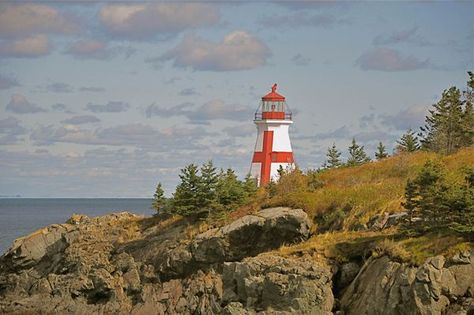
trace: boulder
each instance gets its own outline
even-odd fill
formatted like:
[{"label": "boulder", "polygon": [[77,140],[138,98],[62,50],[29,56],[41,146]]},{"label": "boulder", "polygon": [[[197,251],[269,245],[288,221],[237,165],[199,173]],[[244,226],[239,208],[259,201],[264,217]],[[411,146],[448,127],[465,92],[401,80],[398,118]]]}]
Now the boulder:
[{"label": "boulder", "polygon": [[[474,293],[474,263],[446,264],[446,259],[442,256],[428,258],[423,265],[416,267],[404,263],[394,262],[385,256],[378,258],[370,258],[365,264],[357,276],[345,291],[341,299],[341,309],[346,314],[443,314],[447,313],[458,314],[465,314],[469,312],[474,312],[474,304],[472,304],[472,293]],[[468,255],[464,252],[463,257]]]},{"label": "boulder", "polygon": [[197,235],[190,247],[192,253],[195,260],[200,263],[212,263],[228,261],[236,261],[248,256],[254,256],[265,251],[277,248],[283,244],[297,242],[307,239],[310,235],[311,222],[305,212],[300,209],[281,208],[271,208],[263,210],[254,215],[247,215],[221,228],[212,229],[201,234]]},{"label": "boulder", "polygon": [[354,279],[360,271],[361,267],[358,262],[349,262],[347,263],[343,263],[340,267],[337,276],[337,289],[340,290],[347,287]]},{"label": "boulder", "polygon": [[268,254],[262,254],[255,257],[246,258],[241,262],[224,262],[223,277],[224,292],[223,301],[227,305],[224,310],[228,314],[252,314],[256,313],[269,314],[275,313],[282,314],[332,314],[334,299],[332,289],[331,272],[326,268],[318,265],[311,261],[285,258]]},{"label": "boulder", "polygon": [[369,221],[367,225],[371,230],[380,230],[392,227],[397,225],[403,222],[406,218],[408,214],[407,212],[403,212],[391,214],[384,212],[383,214],[372,217]]}]

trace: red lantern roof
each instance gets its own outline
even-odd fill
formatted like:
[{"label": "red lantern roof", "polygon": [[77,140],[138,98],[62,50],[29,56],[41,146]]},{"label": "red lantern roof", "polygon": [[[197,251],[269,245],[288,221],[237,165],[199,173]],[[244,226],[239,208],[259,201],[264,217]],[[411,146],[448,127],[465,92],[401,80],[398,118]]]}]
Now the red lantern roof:
[{"label": "red lantern roof", "polygon": [[262,97],[262,101],[267,101],[280,102],[285,101],[285,97],[281,95],[276,92],[277,86],[276,82],[272,87],[271,89],[272,91],[266,95]]}]

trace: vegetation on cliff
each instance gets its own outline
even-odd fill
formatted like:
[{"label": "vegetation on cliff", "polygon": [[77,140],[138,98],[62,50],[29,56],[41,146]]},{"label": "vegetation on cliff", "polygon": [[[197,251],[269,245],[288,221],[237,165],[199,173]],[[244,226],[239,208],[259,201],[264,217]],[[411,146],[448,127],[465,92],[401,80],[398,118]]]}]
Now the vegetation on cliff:
[{"label": "vegetation on cliff", "polygon": [[160,208],[160,212],[200,218],[205,226],[215,226],[268,207],[284,206],[303,209],[315,223],[312,228],[314,236],[306,242],[283,249],[285,253],[317,250],[324,244],[326,254],[341,260],[348,260],[354,255],[362,256],[364,252],[386,252],[397,258],[417,264],[421,263],[426,257],[449,251],[455,248],[463,249],[471,247],[474,234],[473,176],[474,155],[473,140],[474,134],[473,97],[474,77],[469,71],[469,80],[465,91],[452,87],[444,91],[440,100],[433,105],[419,134],[410,129],[397,140],[395,153],[390,157],[381,141],[375,154],[377,160],[372,162],[363,148],[354,138],[348,150],[349,158],[343,162],[340,153],[334,144],[328,149],[327,160],[319,170],[280,170],[279,180],[257,190],[254,181],[248,177],[243,181],[239,181],[232,170],[217,172],[210,161],[201,167],[190,165],[183,169],[180,176],[181,181],[172,197]]}]

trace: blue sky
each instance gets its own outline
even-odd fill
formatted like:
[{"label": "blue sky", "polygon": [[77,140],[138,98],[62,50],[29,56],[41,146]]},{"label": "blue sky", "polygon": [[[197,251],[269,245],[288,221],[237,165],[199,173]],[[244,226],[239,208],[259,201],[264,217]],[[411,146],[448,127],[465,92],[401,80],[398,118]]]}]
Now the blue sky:
[{"label": "blue sky", "polygon": [[252,2],[138,2],[53,1],[28,3],[14,1],[0,3],[0,195],[21,195],[27,197],[150,197],[157,182],[162,181],[169,195],[177,184],[179,169],[190,163],[201,163],[211,158],[218,167],[233,167],[242,177],[248,172],[256,134],[252,119],[260,99],[275,81],[295,114],[291,137],[297,163],[304,169],[318,167],[324,162],[326,149],[334,142],[344,155],[353,136],[371,156],[380,140],[391,151],[397,138],[408,128],[417,129],[423,122],[425,113],[445,89],[453,85],[464,88],[466,84],[466,71],[474,69],[474,2],[338,2],[284,1]]}]

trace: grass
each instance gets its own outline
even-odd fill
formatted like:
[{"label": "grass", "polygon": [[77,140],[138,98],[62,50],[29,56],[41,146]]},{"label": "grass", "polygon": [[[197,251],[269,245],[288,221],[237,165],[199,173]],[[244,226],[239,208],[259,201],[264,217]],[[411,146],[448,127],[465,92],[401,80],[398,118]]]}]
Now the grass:
[{"label": "grass", "polygon": [[341,211],[350,207],[350,211],[344,212],[344,220],[339,228],[343,230],[349,230],[355,225],[367,223],[371,217],[385,212],[396,213],[404,210],[401,204],[407,179],[414,178],[428,160],[440,160],[446,167],[448,182],[458,183],[463,181],[467,167],[474,165],[474,148],[467,148],[448,156],[444,156],[429,152],[417,152],[409,154],[401,154],[378,161],[371,162],[357,167],[344,167],[325,171],[320,174],[320,180],[325,183],[323,187],[312,192],[302,190],[278,195],[263,202],[261,207],[286,206],[304,209],[315,222],[315,231],[322,231],[318,228],[326,224],[321,220],[326,212]]},{"label": "grass", "polygon": [[278,195],[263,202],[262,207],[285,206],[304,209],[315,223],[313,230],[315,235],[305,242],[288,246],[282,246],[276,253],[285,256],[311,255],[315,259],[324,258],[344,262],[355,259],[362,259],[370,255],[388,255],[395,260],[417,265],[421,264],[429,257],[439,255],[452,256],[461,250],[470,250],[474,248],[474,244],[452,231],[445,230],[414,237],[409,237],[393,228],[381,231],[352,231],[355,225],[366,224],[373,216],[386,212],[390,214],[404,211],[401,203],[404,199],[404,190],[407,179],[414,178],[428,160],[439,160],[445,167],[447,183],[463,183],[467,168],[474,166],[474,148],[466,148],[454,154],[446,156],[428,152],[419,152],[398,155],[356,167],[346,167],[325,171],[320,174],[320,180],[324,183],[323,187],[312,192],[300,190]]},{"label": "grass", "polygon": [[461,251],[470,250],[474,249],[474,244],[466,241],[461,237],[449,231],[445,231],[437,233],[433,233],[421,236],[408,238],[401,234],[394,228],[381,231],[344,231],[330,232],[316,235],[304,242],[293,245],[286,245],[282,246],[277,250],[273,252],[284,257],[309,255],[318,261],[322,261],[330,259],[340,263],[344,263],[353,260],[362,260],[370,256],[379,256],[386,255],[390,256],[393,260],[419,266],[425,262],[427,258],[439,255],[443,255],[448,258]]}]

